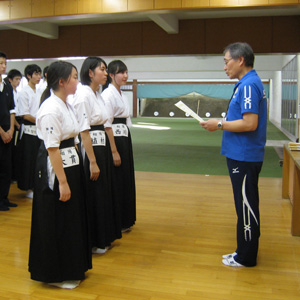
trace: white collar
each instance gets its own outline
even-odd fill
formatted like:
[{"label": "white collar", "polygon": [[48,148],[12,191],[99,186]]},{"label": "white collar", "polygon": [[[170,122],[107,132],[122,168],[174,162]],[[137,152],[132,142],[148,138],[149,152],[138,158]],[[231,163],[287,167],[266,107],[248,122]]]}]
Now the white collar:
[{"label": "white collar", "polygon": [[2,92],[4,88],[4,83],[3,79],[0,83],[0,92]]},{"label": "white collar", "polygon": [[117,94],[118,96],[122,98],[122,89],[120,93],[117,88],[111,83],[109,84],[112,88],[113,93]]},{"label": "white collar", "polygon": [[0,92],[3,92],[4,86],[4,81],[2,76],[0,74],[0,78],[2,79],[0,82]]}]

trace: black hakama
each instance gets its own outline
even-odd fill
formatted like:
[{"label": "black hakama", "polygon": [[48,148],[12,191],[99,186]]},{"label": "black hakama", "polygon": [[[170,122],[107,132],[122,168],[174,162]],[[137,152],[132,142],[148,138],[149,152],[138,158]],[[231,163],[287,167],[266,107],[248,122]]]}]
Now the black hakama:
[{"label": "black hakama", "polygon": [[[19,167],[17,174],[17,180],[18,188],[26,191],[30,189],[33,189],[34,185],[34,180],[36,163],[37,155],[41,142],[37,135],[26,134],[24,131],[16,147],[16,162]],[[22,126],[27,125],[35,126],[35,124],[28,121],[24,119]]]},{"label": "black hakama", "polygon": [[[20,161],[18,158],[19,152],[18,154],[17,146],[20,141],[19,139],[20,129],[18,129],[15,125],[15,128],[12,143],[12,179],[13,181],[17,181],[19,169],[19,165]],[[20,126],[22,125],[22,118],[17,116],[15,117]]]},{"label": "black hakama", "polygon": [[[91,249],[89,235],[87,216],[87,208],[85,196],[84,179],[84,173],[81,158],[79,165],[71,166],[64,169],[71,192],[71,198],[65,202],[59,201],[59,189],[57,177],[55,180],[53,191],[48,186],[47,165],[47,149],[46,151],[43,141],[38,154],[34,191],[32,214],[31,238],[29,260],[29,271],[33,280],[41,281],[46,283],[57,282],[61,282],[67,280],[83,280],[85,277],[85,272],[92,267],[91,260]],[[73,138],[61,142],[60,149],[74,146],[74,139]]]},{"label": "black hakama", "polygon": [[[114,189],[121,209],[121,215],[122,227],[123,229],[128,228],[134,225],[136,220],[136,196],[135,181],[134,166],[132,146],[132,142],[130,132],[128,128],[128,136],[114,136],[116,146],[119,154],[121,158],[121,166],[113,168],[116,182]],[[126,118],[115,118],[112,124],[119,124],[121,123],[126,125]]]},{"label": "black hakama", "polygon": [[105,136],[105,146],[103,145],[93,146],[93,150],[95,155],[97,164],[100,170],[100,174],[97,180],[95,181],[90,180],[90,163],[87,154],[85,154],[84,166],[87,183],[87,192],[89,204],[89,212],[92,247],[103,248],[108,247],[113,241],[122,237],[121,230],[121,224],[119,203],[113,194],[112,185],[112,176],[113,162],[111,152],[110,144],[103,125],[91,126],[90,132],[99,130],[104,132]]}]

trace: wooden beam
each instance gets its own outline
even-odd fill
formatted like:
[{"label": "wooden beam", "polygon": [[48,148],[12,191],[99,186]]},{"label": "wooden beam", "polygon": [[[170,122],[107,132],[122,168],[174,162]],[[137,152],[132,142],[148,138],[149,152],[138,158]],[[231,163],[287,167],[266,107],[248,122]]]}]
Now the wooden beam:
[{"label": "wooden beam", "polygon": [[152,20],[159,26],[168,33],[171,34],[178,34],[179,30],[179,23],[177,17],[173,15],[169,14],[152,14],[154,15],[149,15],[149,18]]},{"label": "wooden beam", "polygon": [[58,25],[44,22],[36,22],[34,23],[21,23],[7,24],[7,26],[13,29],[16,29],[25,32],[42,37],[49,39],[58,39],[59,36]]}]

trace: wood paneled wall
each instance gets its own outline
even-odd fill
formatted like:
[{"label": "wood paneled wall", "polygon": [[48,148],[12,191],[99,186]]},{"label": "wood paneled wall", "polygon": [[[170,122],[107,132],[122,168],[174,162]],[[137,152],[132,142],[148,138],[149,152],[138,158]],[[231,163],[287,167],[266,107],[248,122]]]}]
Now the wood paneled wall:
[{"label": "wood paneled wall", "polygon": [[9,19],[13,20],[17,19],[53,16],[73,15],[80,14],[111,13],[126,12],[168,9],[184,9],[188,8],[193,9],[197,9],[239,7],[255,6],[259,7],[264,6],[264,7],[278,5],[285,6],[299,4],[300,0],[113,0],[115,1],[107,0],[10,0],[6,1],[0,0],[0,21]]},{"label": "wood paneled wall", "polygon": [[90,55],[109,56],[138,55],[172,55],[189,54],[193,55],[200,54],[221,54],[225,46],[231,42],[242,41],[248,42],[253,48],[256,53],[300,53],[300,16],[283,16],[279,17],[258,17],[236,18],[189,20],[183,20],[179,22],[179,33],[170,35],[153,22],[141,22],[108,24],[65,26],[59,27],[59,38],[55,40],[46,39],[16,30],[0,30],[1,51],[5,51],[10,58],[48,58],[64,56],[86,56]]},{"label": "wood paneled wall", "polygon": [[0,20],[9,20],[10,18],[10,1],[0,1]]}]

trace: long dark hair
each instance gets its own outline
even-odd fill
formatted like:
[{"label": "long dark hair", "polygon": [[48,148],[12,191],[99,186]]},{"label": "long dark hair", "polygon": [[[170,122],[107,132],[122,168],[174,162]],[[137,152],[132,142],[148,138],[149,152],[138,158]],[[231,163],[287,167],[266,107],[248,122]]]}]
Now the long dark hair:
[{"label": "long dark hair", "polygon": [[85,85],[90,85],[91,83],[91,79],[89,75],[89,70],[93,71],[93,73],[95,69],[103,63],[107,69],[107,65],[105,61],[99,57],[89,57],[85,59],[82,65],[80,72],[80,79],[82,84]]},{"label": "long dark hair", "polygon": [[109,63],[108,68],[108,79],[106,83],[103,87],[103,90],[108,87],[109,83],[113,82],[112,81],[111,77],[109,75],[111,74],[115,75],[119,73],[122,73],[128,70],[127,65],[126,67],[125,63],[120,60],[114,60]]},{"label": "long dark hair", "polygon": [[47,87],[43,93],[41,97],[40,105],[41,104],[43,103],[45,99],[49,98],[51,94],[50,90],[56,91],[57,90],[59,86],[59,82],[61,79],[65,80],[69,79],[72,73],[73,68],[77,69],[74,65],[68,62],[64,61],[56,61],[51,64],[47,72]]}]

